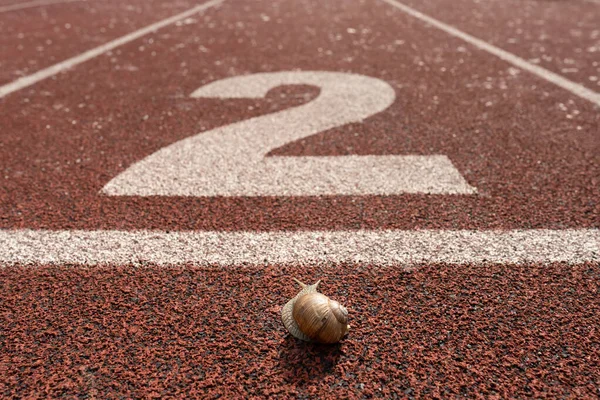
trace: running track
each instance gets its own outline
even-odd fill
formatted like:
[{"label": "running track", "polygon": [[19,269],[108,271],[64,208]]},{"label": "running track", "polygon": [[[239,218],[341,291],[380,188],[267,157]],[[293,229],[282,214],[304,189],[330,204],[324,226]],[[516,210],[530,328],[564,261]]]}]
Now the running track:
[{"label": "running track", "polygon": [[[600,300],[600,7],[595,1],[494,0],[232,1],[34,1],[0,0],[0,371],[0,393],[5,397],[316,398],[596,397],[600,395]],[[288,335],[280,321],[280,308],[297,291],[292,276],[309,283],[322,278],[322,291],[349,307],[352,330],[337,346],[302,344]]]}]

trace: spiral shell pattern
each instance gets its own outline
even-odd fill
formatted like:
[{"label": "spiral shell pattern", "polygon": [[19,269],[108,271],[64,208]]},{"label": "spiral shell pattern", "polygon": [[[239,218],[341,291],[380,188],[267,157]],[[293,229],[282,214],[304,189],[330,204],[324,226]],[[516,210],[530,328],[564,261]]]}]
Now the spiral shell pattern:
[{"label": "spiral shell pattern", "polygon": [[303,289],[293,298],[286,303],[282,309],[282,321],[287,330],[295,337],[301,340],[309,342],[312,340],[302,332],[295,321],[293,317],[293,308],[295,303],[297,299],[306,294],[314,293],[318,292],[318,285],[320,284],[321,280],[312,285],[307,285],[301,282],[294,278],[294,279]]},{"label": "spiral shell pattern", "polygon": [[296,338],[307,342],[330,343],[335,343],[348,333],[350,327],[347,323],[347,319],[348,313],[346,308],[342,306],[337,302],[318,292],[318,287],[321,280],[312,285],[307,285],[295,279],[294,280],[303,288],[298,294],[284,305],[281,312],[282,321],[287,330]]}]

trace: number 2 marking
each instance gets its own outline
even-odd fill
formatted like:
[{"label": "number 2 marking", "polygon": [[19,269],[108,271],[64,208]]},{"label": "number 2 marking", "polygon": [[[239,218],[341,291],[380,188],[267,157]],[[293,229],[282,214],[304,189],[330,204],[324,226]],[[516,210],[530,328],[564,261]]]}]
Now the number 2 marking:
[{"label": "number 2 marking", "polygon": [[270,151],[286,144],[344,124],[360,122],[390,106],[395,98],[395,91],[388,83],[375,78],[348,73],[313,71],[292,71],[288,72],[262,73],[223,79],[201,87],[190,95],[195,98],[263,98],[269,90],[282,85],[312,85],[321,88],[318,97],[303,105],[224,126],[181,140],[159,150],[131,166],[105,185],[101,192],[108,195],[169,196],[298,196],[321,195],[387,195],[404,193],[455,194],[474,194],[477,190],[468,184],[445,155],[385,155],[316,157],[264,156]]}]

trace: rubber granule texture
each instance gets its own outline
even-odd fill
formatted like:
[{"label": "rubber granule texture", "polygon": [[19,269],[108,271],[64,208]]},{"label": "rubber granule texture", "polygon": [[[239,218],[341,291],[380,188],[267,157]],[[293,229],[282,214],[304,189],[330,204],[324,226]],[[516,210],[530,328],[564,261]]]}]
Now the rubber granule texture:
[{"label": "rubber granule texture", "polygon": [[[329,267],[254,266],[222,271],[217,268],[134,266],[83,268],[44,266],[37,268],[4,268],[0,270],[0,315],[3,322],[0,333],[0,397],[23,398],[35,394],[38,398],[86,396],[92,398],[244,397],[349,398],[506,398],[511,397],[592,398],[600,395],[600,345],[597,339],[600,322],[600,271],[596,263],[577,265],[422,265],[412,269],[377,269],[373,266],[344,265]],[[322,278],[321,291],[349,308],[351,331],[339,344],[331,346],[306,344],[287,334],[280,320],[280,307],[299,290],[292,277],[311,283]]]}]

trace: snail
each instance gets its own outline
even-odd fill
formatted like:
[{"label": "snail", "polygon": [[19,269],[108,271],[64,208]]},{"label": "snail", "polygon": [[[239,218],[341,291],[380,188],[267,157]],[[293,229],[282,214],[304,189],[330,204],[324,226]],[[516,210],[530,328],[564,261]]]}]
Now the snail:
[{"label": "snail", "polygon": [[348,324],[348,312],[346,308],[336,301],[332,300],[317,290],[321,280],[312,285],[307,285],[294,278],[293,279],[303,288],[300,292],[285,304],[281,311],[282,321],[287,330],[295,337],[308,342],[325,343],[335,343],[342,339],[348,332],[350,328]]}]

